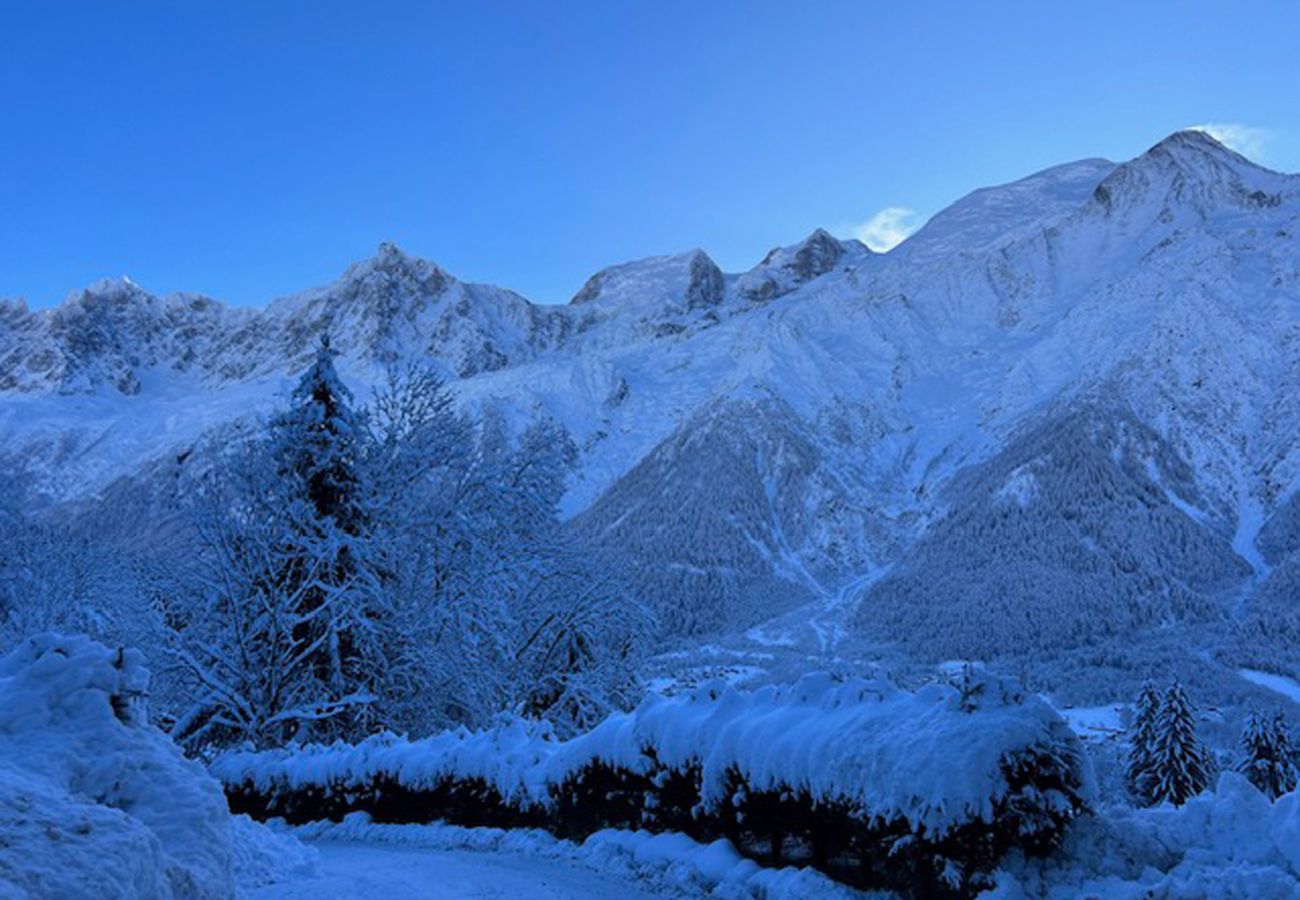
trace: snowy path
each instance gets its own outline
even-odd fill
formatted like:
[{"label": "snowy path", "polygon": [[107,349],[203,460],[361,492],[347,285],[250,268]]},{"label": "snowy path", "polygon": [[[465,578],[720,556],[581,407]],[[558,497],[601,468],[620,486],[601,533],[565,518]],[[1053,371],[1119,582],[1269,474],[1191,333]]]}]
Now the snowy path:
[{"label": "snowy path", "polygon": [[250,900],[342,900],[346,898],[369,898],[373,900],[495,900],[524,900],[599,900],[616,897],[632,900],[659,900],[668,895],[652,893],[612,876],[560,861],[507,853],[448,850],[339,841],[312,842],[321,851],[318,876],[264,887],[244,895]]}]

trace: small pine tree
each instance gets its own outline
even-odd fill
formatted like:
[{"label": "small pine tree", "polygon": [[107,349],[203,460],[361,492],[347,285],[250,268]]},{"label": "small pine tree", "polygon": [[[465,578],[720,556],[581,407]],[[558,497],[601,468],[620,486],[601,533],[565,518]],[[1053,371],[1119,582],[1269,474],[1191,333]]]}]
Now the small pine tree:
[{"label": "small pine tree", "polygon": [[1139,805],[1150,805],[1153,801],[1154,787],[1152,779],[1156,732],[1156,727],[1161,705],[1161,695],[1151,681],[1147,680],[1143,684],[1135,706],[1135,715],[1131,733],[1129,757],[1126,772],[1126,780],[1131,795]]},{"label": "small pine tree", "polygon": [[1257,712],[1252,710],[1247,720],[1241,739],[1243,758],[1236,768],[1261,791],[1273,799],[1296,788],[1297,778],[1295,754],[1283,717],[1279,714],[1269,721]]},{"label": "small pine tree", "polygon": [[1159,803],[1167,801],[1178,807],[1209,786],[1212,766],[1208,751],[1196,736],[1194,708],[1176,679],[1166,691],[1157,722],[1151,774],[1152,802]]},{"label": "small pine tree", "polygon": [[1278,711],[1272,721],[1272,736],[1278,759],[1286,765],[1282,778],[1278,781],[1279,795],[1293,791],[1300,785],[1300,761],[1284,716]]}]

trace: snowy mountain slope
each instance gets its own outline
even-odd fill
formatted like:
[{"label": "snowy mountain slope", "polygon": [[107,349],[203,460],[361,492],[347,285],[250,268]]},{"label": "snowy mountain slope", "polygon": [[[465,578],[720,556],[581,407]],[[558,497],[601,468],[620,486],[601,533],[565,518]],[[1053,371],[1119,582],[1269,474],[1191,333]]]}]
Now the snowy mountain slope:
[{"label": "snowy mountain slope", "polygon": [[[841,483],[826,462],[831,449],[778,399],[759,401],[734,401],[703,411],[657,447],[574,520],[574,526],[585,539],[607,547],[624,565],[663,625],[674,633],[716,632],[730,624],[768,617],[827,592],[819,578],[867,566],[865,536],[873,517],[845,499],[863,494]],[[799,552],[818,545],[819,555]],[[711,598],[706,606],[692,600],[701,597]]]},{"label": "snowy mountain slope", "polygon": [[948,511],[909,551],[907,557],[868,592],[856,613],[860,626],[890,634],[919,659],[988,659],[1030,648],[1057,653],[1174,622],[1208,621],[1222,614],[1221,596],[1237,587],[1251,570],[1232,550],[1229,532],[1205,524],[1195,505],[1198,495],[1192,472],[1158,436],[1121,407],[1082,405],[1031,424],[994,458],[958,473],[943,494]]},{"label": "snowy mountain slope", "polygon": [[[682,608],[713,608],[715,623],[797,603],[877,563],[903,562],[966,493],[950,486],[964,469],[996,458],[1032,421],[1100,396],[1116,422],[1132,420],[1159,441],[1162,468],[1128,473],[1116,510],[1148,496],[1214,551],[1216,572],[1265,573],[1254,535],[1300,484],[1300,220],[1300,178],[1262,169],[1199,133],[1184,131],[1122,165],[1086,159],[964,197],[887,255],[818,232],[740,275],[723,275],[702,251],[623,264],[598,272],[566,307],[535,306],[508,291],[465,283],[388,245],[332,285],[274,303],[264,311],[232,310],[198,297],[154,298],[126,282],[95,286],[50,312],[0,306],[0,450],[58,498],[88,497],[148,460],[185,452],[209,428],[269,407],[320,332],[332,331],[346,377],[364,385],[395,360],[428,356],[440,363],[467,407],[500,409],[514,423],[545,415],[565,425],[581,448],[581,465],[564,505],[578,529],[625,552],[631,570]],[[1073,564],[1060,554],[1043,564],[1058,575]],[[685,534],[716,537],[717,545],[681,543]],[[1217,575],[1195,592],[1221,594]]]}]

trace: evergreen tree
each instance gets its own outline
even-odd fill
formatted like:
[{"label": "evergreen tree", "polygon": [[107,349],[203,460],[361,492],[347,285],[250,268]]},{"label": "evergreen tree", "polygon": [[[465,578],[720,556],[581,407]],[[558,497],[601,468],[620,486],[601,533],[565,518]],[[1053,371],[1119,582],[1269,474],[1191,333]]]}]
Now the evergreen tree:
[{"label": "evergreen tree", "polygon": [[1151,773],[1152,794],[1150,799],[1154,803],[1169,802],[1177,806],[1203,791],[1209,784],[1212,766],[1208,751],[1196,736],[1194,709],[1179,683],[1175,680],[1166,691],[1157,722]]},{"label": "evergreen tree", "polygon": [[319,518],[332,524],[349,535],[360,534],[366,519],[359,470],[366,432],[363,418],[352,409],[352,392],[341,382],[334,365],[336,352],[331,349],[329,335],[323,335],[313,363],[302,376],[292,395],[290,407],[271,422],[273,452],[282,477],[296,480]]},{"label": "evergreen tree", "polygon": [[1153,793],[1152,775],[1157,721],[1159,716],[1161,701],[1160,694],[1151,681],[1147,680],[1143,684],[1135,706],[1135,713],[1130,740],[1130,748],[1126,776],[1127,785],[1131,795],[1139,805],[1151,805]]},{"label": "evergreen tree", "polygon": [[351,394],[338,377],[328,339],[323,337],[314,361],[301,378],[286,409],[272,420],[266,433],[232,453],[217,469],[195,508],[196,526],[206,551],[189,608],[171,613],[179,621],[173,654],[196,700],[179,718],[173,735],[192,745],[249,739],[260,745],[277,745],[292,739],[359,738],[376,726],[373,709],[387,666],[387,635],[392,629],[381,575],[373,563],[369,530],[371,514],[365,466],[368,438],[364,417],[353,409]]},{"label": "evergreen tree", "polygon": [[1284,720],[1280,714],[1269,721],[1253,709],[1247,720],[1241,739],[1243,758],[1236,768],[1261,791],[1273,799],[1296,788],[1297,778],[1295,754]]},{"label": "evergreen tree", "polygon": [[367,435],[364,418],[352,408],[353,395],[337,375],[328,335],[323,335],[313,364],[302,375],[287,410],[271,421],[270,452],[283,495],[279,498],[292,522],[290,540],[300,552],[288,552],[288,565],[275,575],[283,591],[295,596],[291,637],[297,656],[308,663],[322,696],[331,706],[331,715],[315,730],[347,735],[363,722],[385,659],[381,648],[367,647],[367,640],[384,627],[383,592],[374,570],[367,565],[366,536],[368,521],[363,465]]}]

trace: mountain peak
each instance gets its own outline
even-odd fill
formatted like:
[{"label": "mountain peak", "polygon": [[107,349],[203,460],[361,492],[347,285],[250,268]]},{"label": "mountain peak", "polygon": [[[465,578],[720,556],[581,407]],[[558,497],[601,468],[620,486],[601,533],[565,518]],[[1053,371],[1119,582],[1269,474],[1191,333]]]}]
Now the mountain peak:
[{"label": "mountain peak", "polygon": [[1189,128],[1174,132],[1158,142],[1150,149],[1155,150],[1161,148],[1177,148],[1182,147],[1213,151],[1225,151],[1229,149],[1225,145],[1208,132],[1201,129]]},{"label": "mountain peak", "polygon": [[402,250],[393,242],[385,241],[379,245],[373,256],[352,264],[328,290],[341,289],[347,293],[354,293],[361,284],[375,281],[407,283],[413,292],[427,296],[435,296],[441,293],[456,280],[433,261],[410,255]]},{"label": "mountain peak", "polygon": [[772,249],[755,268],[741,276],[737,284],[738,292],[752,300],[766,301],[783,295],[839,267],[847,257],[869,257],[874,255],[872,251],[857,240],[841,241],[822,228],[818,228],[797,244]]},{"label": "mountain peak", "polygon": [[1220,163],[1257,165],[1221,142],[1208,132],[1197,129],[1185,129],[1173,133],[1152,146],[1143,156],[1170,158],[1177,161],[1191,162],[1208,158]]},{"label": "mountain peak", "polygon": [[424,281],[433,272],[441,273],[445,278],[450,278],[435,262],[405,253],[395,242],[385,241],[380,243],[372,256],[351,266],[346,275],[365,275],[375,271],[387,274],[410,274]]},{"label": "mountain peak", "polygon": [[67,312],[92,308],[105,308],[110,307],[121,310],[149,307],[156,305],[158,299],[127,276],[98,278],[80,290],[69,293],[55,311]]},{"label": "mountain peak", "polygon": [[632,301],[640,301],[649,309],[665,309],[679,307],[694,309],[714,306],[721,302],[725,288],[724,277],[715,263],[703,250],[698,248],[677,254],[652,257],[609,267],[594,274],[570,301],[570,305],[584,305],[599,300],[611,299],[622,307]]},{"label": "mountain peak", "polygon": [[80,293],[84,295],[131,295],[144,293],[143,289],[128,276],[98,278],[86,286]]},{"label": "mountain peak", "polygon": [[1259,166],[1229,148],[1205,132],[1193,129],[1176,132],[1162,140],[1138,157],[1119,166],[1097,186],[1092,201],[1108,216],[1119,214],[1168,223],[1174,221],[1181,211],[1202,219],[1224,208],[1253,209],[1279,205],[1282,196],[1294,192],[1295,178]]},{"label": "mountain peak", "polygon": [[383,241],[378,245],[374,259],[388,261],[400,261],[408,258],[406,254],[393,242],[389,241]]}]

